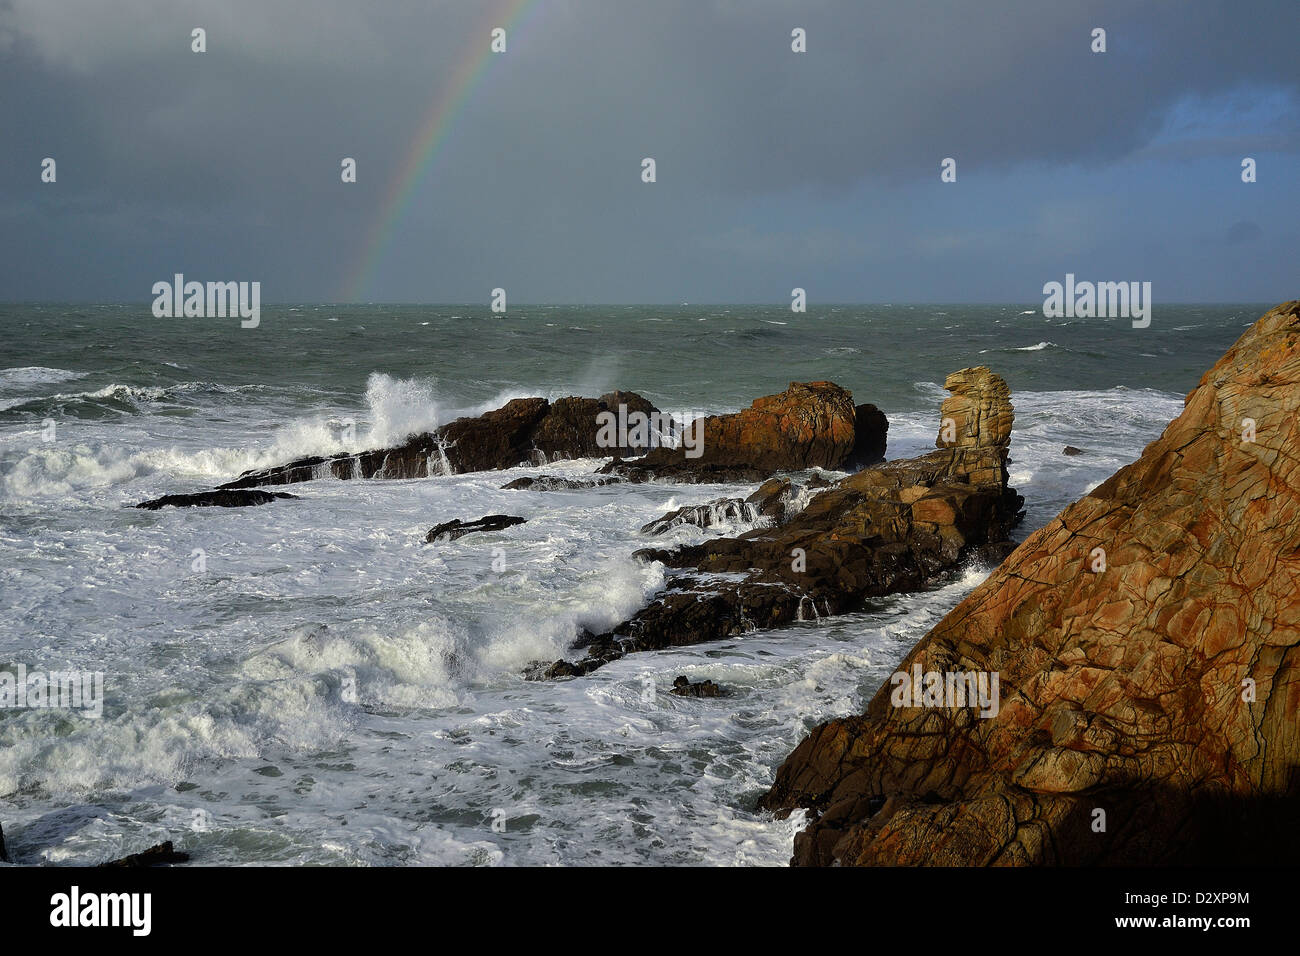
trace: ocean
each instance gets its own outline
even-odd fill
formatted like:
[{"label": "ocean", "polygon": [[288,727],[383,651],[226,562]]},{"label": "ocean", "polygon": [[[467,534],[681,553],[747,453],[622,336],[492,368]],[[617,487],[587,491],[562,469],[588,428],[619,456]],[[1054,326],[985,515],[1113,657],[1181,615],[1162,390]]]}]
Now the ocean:
[{"label": "ocean", "polygon": [[[762,307],[513,307],[503,316],[478,306],[263,306],[259,328],[242,329],[238,319],[157,319],[142,305],[0,305],[0,670],[103,672],[103,716],[50,708],[0,709],[0,824],[19,863],[97,863],[171,838],[200,864],[459,865],[785,865],[800,816],[776,822],[752,809],[780,763],[816,722],[859,711],[913,645],[990,571],[971,565],[920,593],[879,600],[862,612],[690,648],[625,657],[579,680],[535,684],[520,676],[528,662],[561,658],[578,625],[601,631],[628,617],[665,585],[664,570],[629,558],[650,540],[637,529],[674,507],[749,492],[753,486],[644,484],[549,492],[500,490],[514,476],[589,473],[598,461],[406,481],[314,481],[287,489],[302,498],[252,508],[136,510],[128,506],[164,494],[205,490],[244,471],[301,456],[378,447],[515,397],[639,392],[667,411],[732,412],[795,381],[833,380],[890,417],[888,458],[911,457],[933,447],[946,372],[986,364],[1009,382],[1016,414],[1009,476],[1027,501],[1020,539],[1139,454],[1181,409],[1183,396],[1267,305],[1156,306],[1149,329],[1124,320],[1044,318],[1038,305]],[[423,543],[433,524],[494,513],[525,516],[527,524],[438,546]],[[723,699],[682,699],[666,692],[677,675],[717,681],[733,693]],[[747,529],[734,523],[670,533],[678,543]]]}]

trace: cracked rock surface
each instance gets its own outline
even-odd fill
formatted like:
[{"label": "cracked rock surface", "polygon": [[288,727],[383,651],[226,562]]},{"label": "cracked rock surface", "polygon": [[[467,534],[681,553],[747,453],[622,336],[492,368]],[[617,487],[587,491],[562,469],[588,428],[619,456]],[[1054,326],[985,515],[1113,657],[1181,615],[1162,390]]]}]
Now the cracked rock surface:
[{"label": "cracked rock surface", "polygon": [[[1300,301],[1272,309],[1249,329],[1186,397],[1184,410],[1139,457],[1032,535],[905,657],[899,670],[998,672],[1002,699],[996,716],[984,720],[971,708],[893,707],[889,682],[872,698],[864,714],[819,725],[788,758],[759,805],[782,813],[807,807],[810,822],[795,840],[793,864],[809,865],[1139,864],[1288,861],[1300,843],[1300,477]],[[951,409],[964,422],[998,422],[977,401]]]}]

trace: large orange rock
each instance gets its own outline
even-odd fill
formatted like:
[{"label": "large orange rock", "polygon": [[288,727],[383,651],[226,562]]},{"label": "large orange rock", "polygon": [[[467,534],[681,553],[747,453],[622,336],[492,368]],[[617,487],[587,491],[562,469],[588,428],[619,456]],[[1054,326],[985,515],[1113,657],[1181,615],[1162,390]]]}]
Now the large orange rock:
[{"label": "large orange rock", "polygon": [[[1300,846],[1300,427],[1300,302],[1292,301],[1265,314],[1200,381],[1181,414],[1141,456],[1034,534],[911,651],[899,671],[989,673],[999,677],[1000,707],[986,719],[970,707],[914,706],[887,681],[862,714],[818,727],[784,763],[762,805],[781,812],[808,807],[811,822],[795,840],[795,864],[944,865],[1211,862],[1285,862]],[[982,419],[985,413],[968,403],[952,412]]]},{"label": "large orange rock", "polygon": [[658,447],[635,461],[610,463],[601,472],[624,475],[635,481],[655,477],[687,481],[731,481],[762,480],[779,471],[796,471],[816,467],[837,470],[852,464],[856,466],[883,459],[887,420],[874,406],[861,406],[861,422],[850,392],[831,382],[792,383],[781,393],[756,399],[749,408],[733,414],[705,417],[701,437],[693,440],[701,454],[691,458],[688,448]]}]

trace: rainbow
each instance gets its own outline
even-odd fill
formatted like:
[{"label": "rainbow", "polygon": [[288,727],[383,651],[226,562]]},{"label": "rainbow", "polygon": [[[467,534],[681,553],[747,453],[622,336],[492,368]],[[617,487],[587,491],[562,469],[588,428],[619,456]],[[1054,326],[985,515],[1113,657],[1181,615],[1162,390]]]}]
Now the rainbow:
[{"label": "rainbow", "polygon": [[490,31],[498,26],[507,30],[507,55],[514,38],[514,28],[519,25],[524,14],[538,0],[504,0],[504,4],[491,12],[473,33],[447,84],[438,90],[396,174],[390,182],[379,212],[368,232],[356,264],[348,274],[342,287],[340,301],[350,302],[359,300],[391,240],[397,225],[442,145],[446,143],[457,118],[486,73],[488,64],[494,55],[490,49]]}]

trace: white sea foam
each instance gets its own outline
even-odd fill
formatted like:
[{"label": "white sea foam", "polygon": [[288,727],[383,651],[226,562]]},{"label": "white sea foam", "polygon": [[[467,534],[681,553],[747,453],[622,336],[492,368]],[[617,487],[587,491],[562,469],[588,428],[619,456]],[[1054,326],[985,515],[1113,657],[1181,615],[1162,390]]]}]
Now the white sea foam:
[{"label": "white sea foam", "polygon": [[[439,397],[435,382],[373,375],[362,406],[322,408],[287,420],[258,393],[188,392],[212,416],[169,417],[143,397],[143,414],[62,424],[60,440],[44,446],[25,429],[0,447],[3,493],[34,501],[5,507],[39,529],[0,537],[0,582],[15,611],[0,618],[0,644],[13,661],[105,670],[106,714],[100,722],[22,711],[0,720],[0,796],[11,802],[5,828],[60,862],[94,862],[172,837],[205,862],[560,864],[587,861],[597,840],[604,861],[783,865],[800,818],[777,822],[744,808],[814,721],[859,710],[908,649],[989,572],[966,567],[939,590],[884,599],[883,608],[711,644],[625,657],[578,681],[532,683],[519,676],[528,663],[581,655],[567,646],[579,628],[608,631],[672,582],[662,565],[631,560],[631,552],[652,543],[638,528],[674,507],[749,493],[753,486],[622,485],[554,493],[503,490],[501,472],[408,481],[314,482],[289,489],[309,500],[253,508],[135,511],[119,507],[145,497],[210,485],[241,470],[291,458],[392,442],[470,410]],[[1017,392],[1011,469],[1037,525],[1134,456],[1181,407],[1181,396],[1137,388],[1101,391]],[[916,411],[889,410],[891,459],[933,449],[941,385],[918,382]],[[423,544],[424,533],[436,522],[496,513],[525,516],[527,523],[438,545]],[[719,681],[734,695],[720,705],[667,693],[677,675]],[[596,467],[588,460],[519,471],[579,477]],[[505,834],[490,829],[495,808],[509,821]],[[196,810],[206,814],[207,830],[187,828]],[[699,541],[730,529],[683,530]],[[194,549],[205,553],[206,571],[191,569]],[[1065,443],[1085,448],[1082,457],[1061,456]],[[111,814],[78,810],[109,803]],[[508,397],[550,393],[530,387]],[[355,418],[351,441],[340,427]]]},{"label": "white sea foam", "polygon": [[21,389],[25,390],[37,386],[75,380],[87,377],[88,373],[55,368],[31,366],[7,368],[0,371],[0,390]]}]

